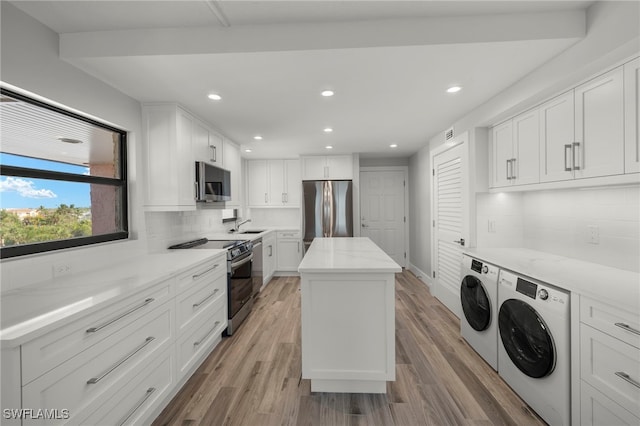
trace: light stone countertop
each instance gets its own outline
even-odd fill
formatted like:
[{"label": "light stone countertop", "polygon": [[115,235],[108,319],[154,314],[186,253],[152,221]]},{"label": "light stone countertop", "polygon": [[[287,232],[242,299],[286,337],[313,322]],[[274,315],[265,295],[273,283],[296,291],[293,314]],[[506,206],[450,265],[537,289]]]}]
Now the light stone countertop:
[{"label": "light stone countertop", "polygon": [[106,305],[116,302],[163,281],[179,275],[203,261],[226,255],[226,250],[213,250],[168,250],[164,252],[136,257],[125,263],[103,265],[93,271],[66,276],[4,292],[0,297],[0,343],[2,347],[14,347],[34,338],[42,335],[53,329],[71,322]]},{"label": "light stone countertop", "polygon": [[571,292],[586,296],[634,312],[640,312],[640,274],[635,272],[615,268],[528,249],[516,248],[491,249],[487,248],[472,248],[464,251],[470,256],[497,266],[542,282],[562,288]]},{"label": "light stone countertop", "polygon": [[401,272],[402,268],[380,248],[368,238],[315,238],[297,270],[301,273],[391,273]]}]

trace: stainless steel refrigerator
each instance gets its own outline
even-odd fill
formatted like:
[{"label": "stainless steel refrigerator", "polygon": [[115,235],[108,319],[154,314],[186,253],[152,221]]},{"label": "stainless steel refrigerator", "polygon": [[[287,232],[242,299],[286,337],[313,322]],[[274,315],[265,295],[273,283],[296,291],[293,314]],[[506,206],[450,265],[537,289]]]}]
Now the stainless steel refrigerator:
[{"label": "stainless steel refrigerator", "polygon": [[353,204],[352,181],[348,180],[336,181],[303,181],[303,220],[305,253],[315,237],[353,237]]}]

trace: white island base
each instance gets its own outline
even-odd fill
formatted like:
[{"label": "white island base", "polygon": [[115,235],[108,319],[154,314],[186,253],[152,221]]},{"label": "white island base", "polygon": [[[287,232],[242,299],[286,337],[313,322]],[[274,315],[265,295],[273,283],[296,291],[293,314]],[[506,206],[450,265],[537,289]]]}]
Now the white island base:
[{"label": "white island base", "polygon": [[386,382],[395,380],[395,272],[400,272],[401,268],[368,238],[323,238],[315,239],[300,265],[302,301],[302,377],[311,380],[311,392],[386,393]]}]

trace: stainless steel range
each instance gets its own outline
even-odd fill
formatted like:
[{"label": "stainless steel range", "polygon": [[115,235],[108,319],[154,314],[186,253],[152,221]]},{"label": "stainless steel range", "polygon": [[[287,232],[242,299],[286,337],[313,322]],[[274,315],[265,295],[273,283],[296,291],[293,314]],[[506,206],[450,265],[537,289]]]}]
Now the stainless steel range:
[{"label": "stainless steel range", "polygon": [[241,240],[234,241],[214,240],[209,240],[205,238],[191,241],[171,246],[169,249],[227,249],[228,313],[228,325],[226,335],[232,335],[238,327],[248,315],[252,309],[253,303],[252,289],[253,285],[252,281],[253,245],[251,241]]}]

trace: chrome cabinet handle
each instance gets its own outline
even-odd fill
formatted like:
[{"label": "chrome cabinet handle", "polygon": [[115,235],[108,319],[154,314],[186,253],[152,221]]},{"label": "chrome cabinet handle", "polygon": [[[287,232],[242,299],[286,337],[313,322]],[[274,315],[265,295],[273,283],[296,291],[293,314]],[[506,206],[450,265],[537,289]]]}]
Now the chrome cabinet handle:
[{"label": "chrome cabinet handle", "polygon": [[104,328],[115,322],[136,311],[151,303],[156,299],[152,298],[147,298],[143,303],[135,307],[104,323],[98,326],[89,328],[85,331],[88,333],[93,333],[99,331]]},{"label": "chrome cabinet handle", "polygon": [[269,194],[265,193],[265,198],[264,196],[265,203],[268,203],[268,195]]},{"label": "chrome cabinet handle", "polygon": [[268,246],[269,250],[269,255],[267,256],[271,257],[273,253],[272,254],[273,249],[272,251],[272,245],[270,245]]},{"label": "chrome cabinet handle", "polygon": [[197,200],[198,198],[198,183],[196,182],[194,182],[195,190],[194,200]]},{"label": "chrome cabinet handle", "polygon": [[573,170],[580,170],[580,166],[577,165],[576,157],[576,153],[580,147],[580,143],[578,142],[573,142],[572,147],[572,158]]},{"label": "chrome cabinet handle", "polygon": [[198,346],[215,330],[220,323],[220,321],[216,321],[214,324],[213,328],[206,333],[199,341],[194,342],[193,346],[197,347]]},{"label": "chrome cabinet handle", "polygon": [[509,167],[510,163],[510,160],[506,160],[506,178],[507,180],[511,180]]},{"label": "chrome cabinet handle", "polygon": [[516,159],[514,158],[513,158],[509,161],[511,161],[511,179],[514,180],[516,179],[515,168]]},{"label": "chrome cabinet handle", "polygon": [[565,144],[564,147],[564,161],[565,171],[572,171],[572,166],[567,167],[567,150],[571,151],[571,152],[573,156],[573,153],[572,144]]},{"label": "chrome cabinet handle", "polygon": [[618,322],[619,323],[615,323],[614,325],[632,333],[638,335],[640,335],[640,331],[635,329],[631,327],[627,324]]},{"label": "chrome cabinet handle", "polygon": [[196,279],[219,267],[219,264],[215,264],[214,266],[198,274],[192,275],[192,279]]},{"label": "chrome cabinet handle", "polygon": [[640,388],[640,382],[637,381],[633,379],[627,374],[623,372],[615,372],[615,375],[619,377],[625,381],[629,383],[638,388]]},{"label": "chrome cabinet handle", "polygon": [[288,193],[284,193],[285,199],[285,203],[288,203]]},{"label": "chrome cabinet handle", "polygon": [[143,398],[116,424],[120,426],[124,425],[131,416],[137,411],[156,390],[156,388],[152,387],[147,389]]},{"label": "chrome cabinet handle", "polygon": [[155,339],[153,336],[145,338],[145,342],[112,366],[100,376],[92,378],[87,381],[87,384],[96,384],[132,357],[137,353],[143,349]]},{"label": "chrome cabinet handle", "polygon": [[199,302],[194,304],[193,303],[193,308],[197,308],[207,301],[209,299],[215,295],[219,290],[220,289],[216,288],[213,293],[207,296]]},{"label": "chrome cabinet handle", "polygon": [[217,162],[217,150],[215,145],[210,146],[210,147],[212,150],[212,156],[211,161],[213,162]]}]

